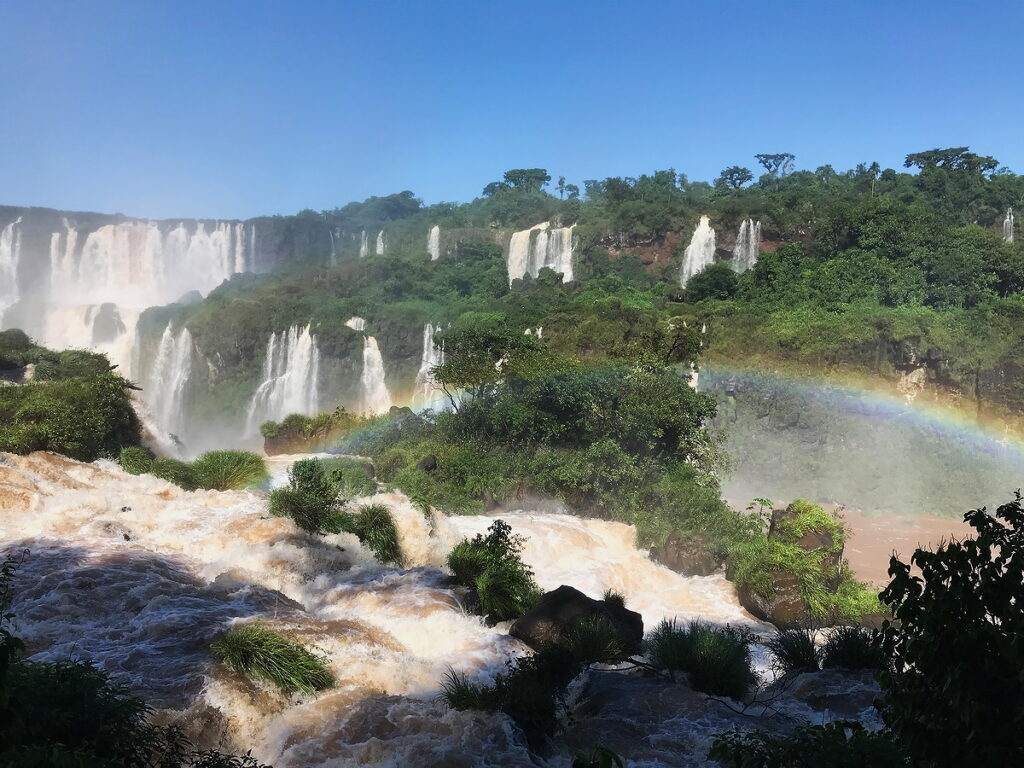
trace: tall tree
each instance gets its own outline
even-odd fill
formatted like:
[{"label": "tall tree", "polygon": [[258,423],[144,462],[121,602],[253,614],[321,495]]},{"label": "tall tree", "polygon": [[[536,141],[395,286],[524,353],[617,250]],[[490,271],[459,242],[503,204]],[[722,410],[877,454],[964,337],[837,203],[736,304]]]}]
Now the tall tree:
[{"label": "tall tree", "polygon": [[733,166],[723,170],[719,176],[714,182],[715,188],[736,190],[753,180],[753,174],[749,169],[738,166]]},{"label": "tall tree", "polygon": [[539,191],[551,181],[551,177],[548,173],[546,169],[538,168],[532,168],[528,169],[511,169],[505,172],[504,177],[504,182],[511,187],[520,190],[530,190]]},{"label": "tall tree", "polygon": [[795,160],[795,156],[791,153],[780,153],[769,154],[761,153],[754,156],[764,168],[768,174],[774,178],[778,178],[784,176],[792,170]]}]

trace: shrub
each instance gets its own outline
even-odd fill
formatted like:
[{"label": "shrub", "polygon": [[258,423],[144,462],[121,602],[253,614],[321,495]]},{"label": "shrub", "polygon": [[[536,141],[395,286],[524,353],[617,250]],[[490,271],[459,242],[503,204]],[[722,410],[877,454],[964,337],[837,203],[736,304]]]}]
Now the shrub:
[{"label": "shrub", "polygon": [[625,764],[622,758],[614,752],[600,745],[598,745],[588,754],[582,751],[577,751],[574,756],[572,768],[625,768]]},{"label": "shrub", "polygon": [[[1024,598],[1024,509],[1019,492],[1015,500],[999,507],[993,516],[982,509],[966,513],[965,520],[976,531],[975,537],[948,543],[932,551],[917,549],[908,565],[892,557],[889,570],[893,578],[880,597],[893,609],[894,621],[884,623],[880,641],[890,666],[879,675],[884,695],[881,710],[883,719],[915,765],[1018,765],[1024,750]],[[920,569],[920,577],[912,573],[911,565]]]},{"label": "shrub", "polygon": [[155,456],[149,449],[139,446],[130,446],[122,449],[119,456],[120,467],[130,474],[135,475],[145,474],[151,472],[153,463]]},{"label": "shrub", "polygon": [[512,534],[510,525],[498,519],[489,527],[487,537],[479,534],[471,540],[464,540],[453,549],[448,558],[448,565],[456,582],[471,589],[484,615],[492,622],[504,621],[520,616],[532,607],[541,595],[530,570],[521,560],[522,538]]},{"label": "shrub", "polygon": [[624,609],[626,605],[625,595],[613,589],[609,588],[604,593],[603,600],[610,608],[617,609]]},{"label": "shrub", "polygon": [[273,421],[268,421],[261,424],[260,429],[261,436],[265,438],[274,438],[279,434],[281,425]]},{"label": "shrub", "polygon": [[751,732],[733,731],[717,736],[708,756],[724,768],[844,768],[905,768],[907,761],[886,733],[871,733],[858,723],[838,721],[824,725],[798,727],[794,733],[787,735],[772,735],[761,731]]},{"label": "shrub", "polygon": [[304,645],[270,629],[261,623],[254,622],[237,625],[229,629],[210,645],[211,650],[218,659],[236,673],[249,679],[258,679],[272,683],[286,693],[299,692],[309,694],[331,687],[336,683],[326,663],[326,658],[311,651]]},{"label": "shrub", "polygon": [[349,499],[361,496],[373,495],[377,490],[377,485],[373,478],[372,469],[362,462],[348,457],[338,457],[322,460],[326,474],[338,489],[341,496]]},{"label": "shrub", "polygon": [[219,491],[243,489],[259,485],[267,481],[268,476],[265,463],[262,458],[254,453],[236,450],[221,450],[204,453],[191,464],[197,487]]},{"label": "shrub", "polygon": [[819,668],[820,654],[815,642],[815,632],[809,629],[795,628],[782,631],[765,642],[765,646],[770,650],[775,659],[775,668],[784,673],[815,670]]},{"label": "shrub", "polygon": [[613,623],[605,616],[595,615],[578,622],[564,633],[559,643],[570,651],[575,659],[582,664],[588,664],[593,662],[608,663],[617,663],[626,655],[620,635]]},{"label": "shrub", "polygon": [[155,476],[168,481],[190,492],[198,487],[193,469],[191,464],[174,459],[163,457],[158,457],[152,461],[151,473]]},{"label": "shrub", "polygon": [[269,498],[269,511],[272,516],[291,518],[300,529],[310,534],[339,533],[345,531],[354,532],[350,518],[335,505],[326,503],[321,499],[307,493],[290,488],[279,488],[272,491]]},{"label": "shrub", "polygon": [[302,493],[326,505],[334,505],[337,500],[337,487],[328,476],[324,463],[320,459],[310,459],[297,460],[288,470],[289,486],[292,490]]},{"label": "shrub", "polygon": [[380,562],[402,565],[403,558],[398,539],[398,535],[393,517],[388,507],[378,504],[361,506],[354,516],[354,531],[360,539],[373,553]]},{"label": "shrub", "polygon": [[821,650],[822,668],[836,668],[882,670],[886,665],[886,659],[873,632],[863,627],[855,626],[841,626],[833,629],[829,634]]},{"label": "shrub", "polygon": [[693,621],[683,628],[674,621],[662,621],[647,639],[647,652],[652,664],[665,670],[688,672],[692,688],[709,694],[726,696],[739,700],[744,698],[757,680],[751,665],[748,634],[731,628],[718,629],[699,621]]}]

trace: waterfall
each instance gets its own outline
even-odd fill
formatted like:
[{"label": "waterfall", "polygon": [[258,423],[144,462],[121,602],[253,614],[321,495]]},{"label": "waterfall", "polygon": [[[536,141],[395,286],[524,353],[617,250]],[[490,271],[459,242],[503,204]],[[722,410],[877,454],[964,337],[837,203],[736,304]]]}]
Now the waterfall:
[{"label": "waterfall", "polygon": [[551,228],[550,222],[544,222],[530,229],[513,233],[510,240],[507,261],[507,268],[510,285],[515,279],[521,279],[528,274],[536,278],[542,268],[547,267],[562,274],[562,282],[569,282],[573,280],[573,232],[575,225],[569,227]]},{"label": "waterfall", "polygon": [[693,234],[690,243],[685,250],[680,276],[680,285],[685,287],[690,278],[708,266],[714,263],[715,246],[715,230],[711,228],[709,219],[706,215],[700,217],[698,225]]},{"label": "waterfall", "polygon": [[732,260],[733,269],[740,274],[754,267],[759,255],[761,228],[760,220],[756,222],[748,217],[741,223],[737,238]]},{"label": "waterfall", "polygon": [[1014,242],[1014,216],[1012,207],[1008,207],[1002,227],[1004,241],[1012,243]]},{"label": "waterfall", "polygon": [[440,326],[435,327],[429,323],[425,323],[423,331],[423,346],[420,366],[416,376],[413,400],[418,404],[428,403],[438,391],[438,384],[431,370],[444,363],[444,345],[435,345],[434,340],[435,333],[441,330]]},{"label": "waterfall", "polygon": [[363,364],[360,382],[361,401],[360,406],[361,412],[365,414],[375,414],[387,412],[392,405],[391,396],[385,382],[385,372],[383,359],[375,337],[368,335],[364,337]]},{"label": "waterfall", "polygon": [[432,260],[438,260],[440,255],[440,229],[439,225],[433,225],[429,231],[427,242],[427,250]]},{"label": "waterfall", "polygon": [[360,237],[360,241],[359,258],[364,258],[369,254],[368,238],[367,234],[365,230],[362,230]]},{"label": "waterfall", "polygon": [[380,230],[377,235],[376,239],[375,250],[376,255],[382,255],[386,252],[386,247],[385,234],[383,230]]},{"label": "waterfall", "polygon": [[186,417],[185,409],[194,355],[194,344],[189,330],[184,326],[175,334],[169,322],[162,335],[143,393],[143,397],[150,411],[154,424],[159,431],[180,438],[184,435]]},{"label": "waterfall", "polygon": [[354,330],[362,332],[366,330],[366,320],[363,318],[355,316],[346,321],[345,325]]},{"label": "waterfall", "polygon": [[289,414],[298,413],[309,415],[317,415],[319,408],[319,351],[315,337],[311,332],[311,326],[294,326],[286,331],[272,333],[268,341],[262,372],[261,382],[253,396],[249,407],[246,430],[248,434],[255,434],[263,422],[270,420],[279,421]]},{"label": "waterfall", "polygon": [[330,260],[330,266],[337,266],[337,254],[336,247],[335,236],[333,228],[328,227],[328,231],[331,245]]},{"label": "waterfall", "polygon": [[16,221],[9,224],[0,231],[0,322],[2,322],[4,313],[19,301],[18,269],[20,260],[21,236],[19,225],[22,220],[20,216]]}]

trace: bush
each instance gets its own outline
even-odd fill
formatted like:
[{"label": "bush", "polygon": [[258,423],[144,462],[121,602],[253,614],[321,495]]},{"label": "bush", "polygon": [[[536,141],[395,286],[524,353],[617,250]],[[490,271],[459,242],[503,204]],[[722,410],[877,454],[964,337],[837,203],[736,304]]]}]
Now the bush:
[{"label": "bush", "polygon": [[322,460],[326,474],[339,490],[340,495],[344,498],[351,498],[373,495],[377,490],[377,485],[373,478],[372,468],[365,463],[348,457],[338,457]]},{"label": "bush", "polygon": [[221,491],[242,489],[260,485],[268,479],[266,466],[262,458],[254,453],[236,450],[221,450],[204,453],[191,464],[197,487],[201,488]]},{"label": "bush", "polygon": [[401,566],[404,562],[398,539],[398,535],[393,517],[388,507],[378,504],[361,506],[354,516],[353,530],[359,538],[374,554],[381,563],[391,563]]},{"label": "bush", "polygon": [[512,534],[510,525],[498,519],[489,527],[487,537],[479,534],[471,540],[464,540],[454,547],[447,561],[456,583],[470,588],[483,613],[491,623],[517,618],[531,608],[541,595],[530,570],[520,559],[523,539]]},{"label": "bush", "polygon": [[829,634],[821,650],[822,668],[837,668],[880,670],[886,667],[886,658],[874,633],[866,628],[857,626],[844,626],[834,628]]},{"label": "bush", "polygon": [[325,657],[314,653],[304,645],[270,629],[261,623],[255,622],[233,626],[209,646],[215,657],[237,674],[250,679],[263,680],[272,683],[286,693],[300,692],[306,694],[332,687],[336,682],[327,665]]},{"label": "bush", "polygon": [[194,490],[198,487],[193,469],[191,464],[174,459],[163,457],[158,457],[152,461],[151,473],[155,476],[168,481],[188,491]]},{"label": "bush", "polygon": [[751,665],[748,634],[731,628],[717,629],[703,622],[693,621],[681,628],[675,621],[662,621],[647,639],[647,653],[654,666],[674,672],[679,671],[688,673],[691,687],[708,694],[726,696],[739,700],[745,698],[757,679]]},{"label": "bush", "polygon": [[623,594],[613,589],[609,588],[604,593],[603,600],[610,608],[617,609],[624,609],[626,605],[626,600]]},{"label": "bush", "polygon": [[814,630],[797,628],[782,631],[765,642],[765,646],[770,650],[775,659],[775,666],[780,672],[787,673],[798,671],[815,671],[819,669],[820,654],[815,642],[815,634]]},{"label": "bush", "polygon": [[604,663],[616,663],[626,656],[622,641],[618,631],[610,619],[602,615],[595,615],[586,618],[572,626],[560,639],[559,644],[567,648],[579,663],[586,664],[595,662]]},{"label": "bush", "polygon": [[351,522],[337,505],[326,503],[321,499],[293,488],[280,488],[272,491],[269,498],[269,511],[272,516],[290,518],[301,529],[307,533],[313,534],[353,532]]},{"label": "bush", "polygon": [[725,768],[858,768],[905,768],[907,761],[886,733],[871,733],[858,723],[840,721],[818,726],[800,726],[793,734],[780,736],[768,734],[762,731],[752,732],[733,731],[717,736],[708,757]]},{"label": "bush", "polygon": [[[882,718],[917,766],[952,765],[970,766],[1020,764],[1024,749],[1024,608],[1024,509],[1019,492],[1015,500],[999,507],[993,516],[982,509],[966,513],[965,520],[976,531],[976,537],[948,543],[931,552],[918,549],[908,565],[893,557],[889,569],[892,579],[880,597],[893,609],[894,620],[883,624],[880,644],[890,663],[880,675],[883,693]],[[920,577],[912,573],[911,565],[920,569]]]},{"label": "bush", "polygon": [[138,446],[130,446],[122,449],[119,456],[120,467],[130,474],[135,475],[145,474],[151,472],[153,463],[155,456],[152,451],[144,447]]}]

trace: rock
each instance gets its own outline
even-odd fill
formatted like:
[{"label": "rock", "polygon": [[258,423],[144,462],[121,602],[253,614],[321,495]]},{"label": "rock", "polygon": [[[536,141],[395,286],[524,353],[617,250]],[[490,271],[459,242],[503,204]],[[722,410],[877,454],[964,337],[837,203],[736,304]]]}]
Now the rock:
[{"label": "rock", "polygon": [[419,461],[416,468],[429,473],[435,471],[438,465],[437,458],[434,454],[429,454]]},{"label": "rock", "polygon": [[770,599],[762,597],[749,585],[739,585],[737,589],[737,597],[743,608],[756,617],[782,628],[801,624],[807,621],[808,613],[799,591],[799,580],[794,574],[784,571],[778,571],[773,574],[774,595]]},{"label": "rock", "polygon": [[718,570],[723,561],[711,552],[706,537],[699,535],[687,539],[677,531],[671,532],[663,545],[650,548],[649,553],[651,559],[681,574],[688,576],[707,576]]},{"label": "rock", "polygon": [[573,587],[562,585],[555,590],[545,593],[535,607],[514,622],[510,629],[510,634],[536,650],[545,645],[560,640],[564,633],[583,620],[596,616],[606,616],[616,628],[627,654],[640,653],[643,636],[643,620],[640,614],[623,607],[613,606],[604,601],[592,599]]}]

